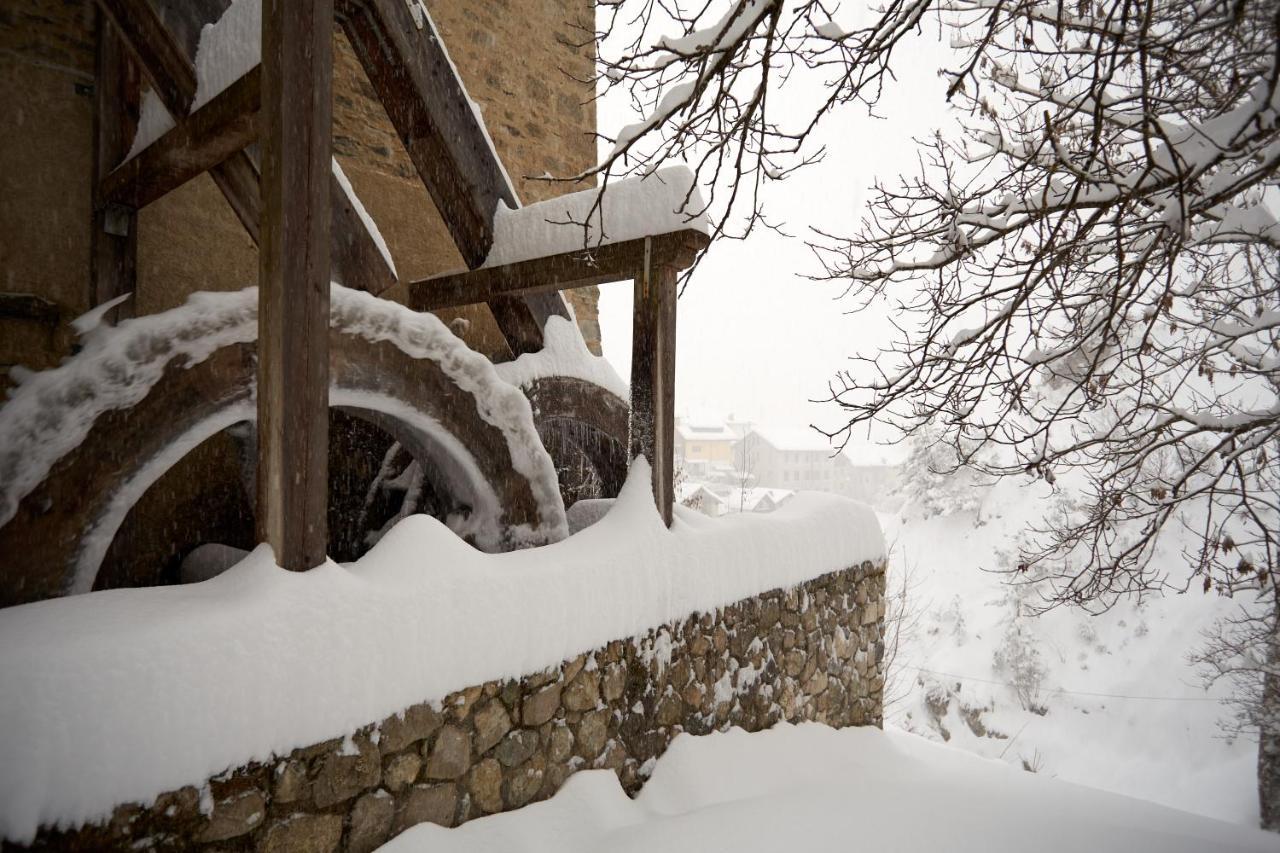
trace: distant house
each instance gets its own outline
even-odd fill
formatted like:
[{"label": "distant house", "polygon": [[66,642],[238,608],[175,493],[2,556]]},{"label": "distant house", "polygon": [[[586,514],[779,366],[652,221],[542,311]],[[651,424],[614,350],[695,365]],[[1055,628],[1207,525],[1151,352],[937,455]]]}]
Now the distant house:
[{"label": "distant house", "polygon": [[786,489],[756,487],[737,491],[728,495],[732,511],[757,512],[772,512],[781,506],[789,499],[794,496],[794,491]]},{"label": "distant house", "polygon": [[682,505],[696,510],[704,515],[711,517],[717,517],[722,516],[731,511],[730,502],[724,495],[719,494],[702,484],[690,483],[685,483],[678,489],[677,500]]},{"label": "distant house", "polygon": [[824,435],[807,428],[773,427],[756,427],[748,431],[735,446],[734,453],[735,466],[752,474],[755,485],[794,490],[837,491],[837,464],[833,460],[837,452]]},{"label": "distant house", "polygon": [[898,484],[899,464],[894,448],[863,444],[840,453],[823,434],[808,428],[780,427],[753,427],[734,447],[734,464],[736,469],[749,472],[752,486],[794,491],[805,490],[837,493],[870,504],[883,504],[890,499]]},{"label": "distant house", "polygon": [[705,419],[707,420],[679,419],[676,425],[674,441],[674,449],[677,465],[691,472],[704,473],[716,467],[728,467],[732,465],[732,447],[739,437],[724,421]]}]

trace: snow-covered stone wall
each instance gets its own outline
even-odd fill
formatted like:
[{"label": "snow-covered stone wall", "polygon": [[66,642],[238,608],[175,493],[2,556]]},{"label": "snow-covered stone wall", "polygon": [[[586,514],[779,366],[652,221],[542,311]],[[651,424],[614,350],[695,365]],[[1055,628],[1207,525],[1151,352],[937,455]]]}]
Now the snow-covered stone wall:
[{"label": "snow-covered stone wall", "polygon": [[754,731],[784,721],[814,720],[836,726],[881,725],[884,563],[867,562],[663,625],[634,638],[620,639],[523,678],[491,681],[454,692],[440,701],[418,704],[348,735],[236,768],[206,782],[162,794],[151,805],[119,805],[108,821],[70,831],[41,828],[34,846],[64,849],[217,849],[369,851],[408,827],[426,820],[448,826],[548,798],[579,768],[613,768],[628,791],[636,791],[674,736],[683,731],[698,734],[737,726]]}]

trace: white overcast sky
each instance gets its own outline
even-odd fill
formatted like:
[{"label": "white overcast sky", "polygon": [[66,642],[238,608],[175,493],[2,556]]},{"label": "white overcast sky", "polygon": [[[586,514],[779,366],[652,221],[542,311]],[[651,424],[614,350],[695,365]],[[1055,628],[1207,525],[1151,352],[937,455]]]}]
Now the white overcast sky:
[{"label": "white overcast sky", "polygon": [[[951,117],[944,98],[945,83],[936,73],[951,54],[938,43],[936,22],[931,21],[896,63],[897,81],[888,88],[875,118],[856,105],[832,114],[819,140],[828,147],[827,159],[774,186],[767,210],[771,220],[785,219],[792,239],[761,230],[743,242],[723,240],[712,247],[678,304],[677,412],[729,415],[771,424],[801,426],[812,422],[829,428],[844,421],[836,406],[809,402],[825,395],[829,377],[847,365],[849,354],[868,353],[888,337],[887,307],[849,315],[850,304],[833,299],[844,287],[830,282],[815,282],[802,277],[821,270],[801,239],[811,225],[846,234],[861,217],[863,200],[877,178],[887,182],[916,171],[917,148],[912,138],[925,137]],[[629,376],[631,329],[631,293],[628,283],[601,286],[600,313],[604,353],[623,377]],[[598,117],[600,132],[610,135],[636,118],[624,101],[601,102]],[[822,81],[796,77],[787,85],[798,88],[820,89]]]}]

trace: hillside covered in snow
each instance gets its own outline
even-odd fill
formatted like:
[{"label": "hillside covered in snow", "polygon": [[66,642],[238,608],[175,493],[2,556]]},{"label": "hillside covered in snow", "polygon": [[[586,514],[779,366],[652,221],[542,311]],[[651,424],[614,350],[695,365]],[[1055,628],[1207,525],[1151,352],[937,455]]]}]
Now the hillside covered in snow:
[{"label": "hillside covered in snow", "polygon": [[[885,719],[921,736],[1046,776],[1111,791],[1250,826],[1257,826],[1256,741],[1247,734],[1233,737],[1219,724],[1232,716],[1224,684],[1205,690],[1201,672],[1188,660],[1204,646],[1204,632],[1250,603],[1203,592],[1198,584],[1185,593],[1123,600],[1098,616],[1066,607],[1035,615],[1041,602],[1035,586],[1010,586],[1018,546],[1069,491],[1040,482],[985,484],[963,478],[880,517],[891,549],[890,586],[898,595],[903,640],[892,664]],[[1180,542],[1171,539],[1156,558],[1172,580],[1186,576]]]}]

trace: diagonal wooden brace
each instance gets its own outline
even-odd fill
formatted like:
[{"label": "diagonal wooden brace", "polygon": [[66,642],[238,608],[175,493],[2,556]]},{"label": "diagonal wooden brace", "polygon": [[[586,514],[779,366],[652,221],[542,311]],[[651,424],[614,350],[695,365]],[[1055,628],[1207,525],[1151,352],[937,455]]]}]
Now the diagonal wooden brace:
[{"label": "diagonal wooden brace", "polygon": [[[153,200],[155,190],[146,188],[153,183],[160,190],[199,167],[207,169],[253,240],[260,242],[261,203],[258,167],[249,153],[239,150],[226,157],[227,150],[247,138],[247,128],[255,127],[258,98],[257,74],[239,82],[193,114],[188,114],[198,85],[193,60],[147,0],[96,0],[140,65],[167,110],[178,119],[175,129],[154,144],[167,143],[153,155],[142,154],[158,171],[142,171],[143,165],[125,167],[129,172],[118,177],[109,176],[98,197],[115,194]],[[394,271],[387,265],[365,223],[350,204],[335,174],[330,176],[332,256],[334,278],[351,287],[379,294],[397,281]],[[217,0],[203,0],[182,11],[189,17],[203,16],[212,23],[225,5]]]},{"label": "diagonal wooden brace", "polygon": [[[482,265],[493,243],[493,218],[500,201],[515,209],[520,203],[489,141],[484,125],[429,18],[402,0],[335,0],[335,12],[421,179],[440,212],[469,269]],[[559,293],[543,293],[524,296],[497,296],[487,303],[514,354],[541,350],[543,325],[550,316],[570,316]]]}]

